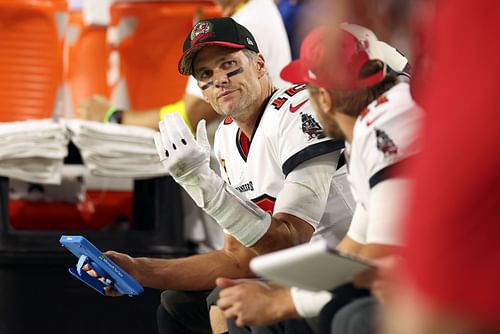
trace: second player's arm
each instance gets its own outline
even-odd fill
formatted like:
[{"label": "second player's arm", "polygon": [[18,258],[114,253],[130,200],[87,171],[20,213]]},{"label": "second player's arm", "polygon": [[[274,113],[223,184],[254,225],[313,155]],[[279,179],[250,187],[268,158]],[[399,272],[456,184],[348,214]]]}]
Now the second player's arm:
[{"label": "second player's arm", "polygon": [[[210,105],[202,99],[196,96],[188,94],[185,94],[183,98],[186,117],[193,128],[196,128],[196,126],[201,119],[205,119],[208,123],[218,118],[217,114]],[[161,108],[154,109],[143,111],[139,111],[129,110],[125,111],[123,115],[122,124],[148,127],[157,130],[160,119]]]},{"label": "second player's arm", "polygon": [[[208,122],[218,119],[218,115],[209,104],[197,96],[186,93],[183,98],[186,117],[191,125],[195,128],[199,121],[204,118]],[[90,120],[99,122],[103,121],[107,112],[110,108],[111,104],[109,100],[100,96],[93,96],[85,100],[81,101],[78,107],[78,117],[82,119]],[[146,127],[157,130],[160,119],[160,114],[161,108],[154,108],[143,110],[134,110],[128,109],[123,111],[121,124]]]}]

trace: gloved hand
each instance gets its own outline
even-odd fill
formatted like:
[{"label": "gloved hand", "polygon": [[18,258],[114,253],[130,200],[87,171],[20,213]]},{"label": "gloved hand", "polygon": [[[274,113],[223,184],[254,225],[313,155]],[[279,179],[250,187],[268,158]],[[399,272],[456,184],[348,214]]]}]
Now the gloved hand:
[{"label": "gloved hand", "polygon": [[198,123],[195,139],[188,127],[178,113],[167,114],[164,120],[159,123],[160,132],[155,135],[154,139],[160,159],[167,170],[177,183],[181,185],[199,206],[215,219],[220,226],[244,245],[248,247],[253,245],[265,234],[271,223],[271,216],[247,199],[236,190],[224,182],[222,178],[209,167],[210,149],[204,119]]},{"label": "gloved hand", "polygon": [[205,120],[199,121],[196,132],[196,141],[190,130],[178,113],[173,113],[165,116],[164,120],[159,123],[160,132],[156,134],[154,139],[160,160],[174,180],[187,190],[198,206],[204,207],[223,186],[225,182],[209,167],[210,153],[210,146],[207,135],[205,124]]}]

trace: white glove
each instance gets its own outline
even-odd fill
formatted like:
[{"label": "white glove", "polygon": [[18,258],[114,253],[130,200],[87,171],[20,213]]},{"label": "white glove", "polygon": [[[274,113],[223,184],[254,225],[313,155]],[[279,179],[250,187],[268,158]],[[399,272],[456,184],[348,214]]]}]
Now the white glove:
[{"label": "white glove", "polygon": [[155,135],[154,140],[160,159],[167,170],[177,183],[181,185],[199,206],[215,219],[220,226],[244,245],[248,247],[253,245],[265,234],[271,223],[270,215],[245,198],[229,185],[209,167],[210,151],[210,145],[208,141],[204,119],[198,123],[195,140],[190,130],[178,113],[165,115],[164,120],[159,123],[160,132]]},{"label": "white glove", "polygon": [[[206,131],[205,120],[202,120],[198,123],[196,133],[196,141],[186,124],[178,113],[173,113],[165,116],[164,120],[159,122],[160,133],[156,133],[154,138],[156,147],[162,163],[166,169],[176,182],[186,189],[197,205],[203,208],[215,195],[224,185],[224,181],[209,167],[210,151],[210,146]],[[203,187],[203,183],[208,183],[204,186]]]}]

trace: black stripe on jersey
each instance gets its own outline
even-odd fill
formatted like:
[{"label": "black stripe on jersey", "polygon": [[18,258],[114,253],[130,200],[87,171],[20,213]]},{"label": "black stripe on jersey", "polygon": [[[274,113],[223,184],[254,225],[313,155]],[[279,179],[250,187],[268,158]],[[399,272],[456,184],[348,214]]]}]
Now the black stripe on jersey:
[{"label": "black stripe on jersey", "polygon": [[346,153],[342,152],[339,157],[336,168],[338,170],[346,164],[346,159],[345,154]]},{"label": "black stripe on jersey", "polygon": [[320,142],[309,146],[298,152],[288,159],[282,166],[282,171],[285,177],[299,165],[303,162],[324,154],[336,151],[343,148],[345,144],[343,140],[328,140],[326,141]]},{"label": "black stripe on jersey", "polygon": [[252,198],[252,202],[256,203],[262,201],[264,199],[268,199],[274,202],[276,201],[276,198],[271,196],[267,194],[262,194],[264,195],[261,195],[253,199]]},{"label": "black stripe on jersey", "polygon": [[397,162],[382,169],[373,175],[369,180],[369,185],[370,189],[371,189],[381,182],[391,178],[395,178],[407,176],[407,172],[408,166],[413,160],[414,156],[412,156]]}]

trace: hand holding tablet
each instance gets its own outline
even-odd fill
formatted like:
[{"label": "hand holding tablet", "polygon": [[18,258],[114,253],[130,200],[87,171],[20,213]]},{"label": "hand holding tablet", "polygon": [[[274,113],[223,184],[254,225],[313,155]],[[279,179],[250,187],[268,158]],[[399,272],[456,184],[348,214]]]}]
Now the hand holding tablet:
[{"label": "hand holding tablet", "polygon": [[[62,246],[66,248],[78,258],[77,267],[68,269],[71,274],[103,295],[106,295],[104,288],[109,287],[124,295],[133,296],[141,294],[144,291],[142,286],[131,276],[106,256],[83,236],[69,236],[63,235],[59,240]],[[87,273],[83,266],[89,265],[96,273],[100,278],[93,277]]]}]

